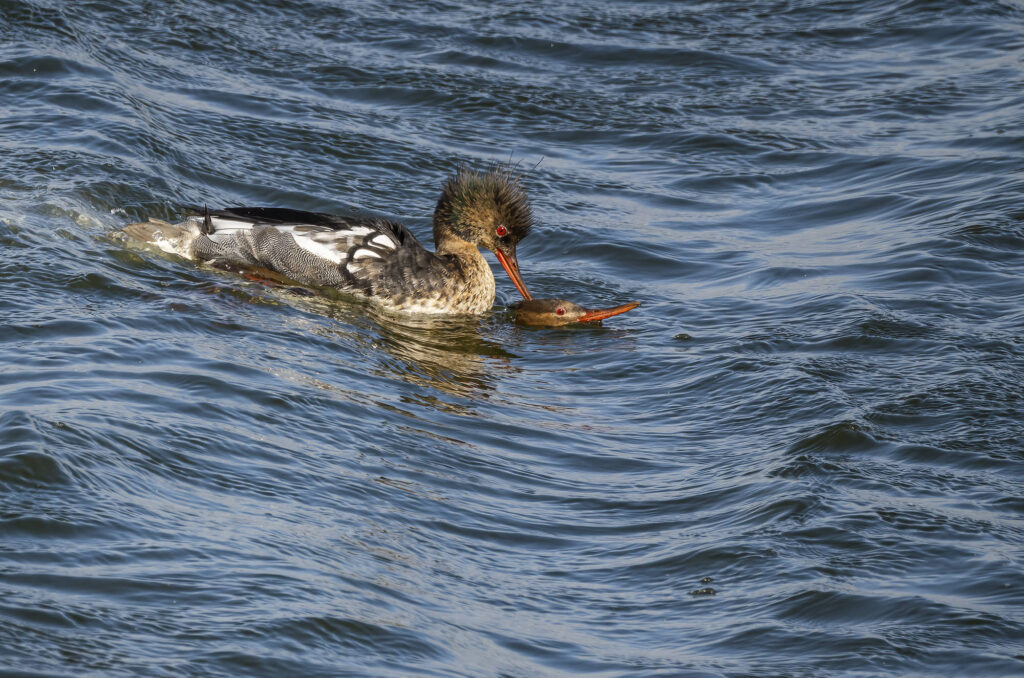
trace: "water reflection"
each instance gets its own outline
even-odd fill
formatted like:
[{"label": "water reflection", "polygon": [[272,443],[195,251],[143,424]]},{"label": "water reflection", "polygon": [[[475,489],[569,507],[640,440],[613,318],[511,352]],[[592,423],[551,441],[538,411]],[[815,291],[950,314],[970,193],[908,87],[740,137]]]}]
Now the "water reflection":
[{"label": "water reflection", "polygon": [[[388,373],[409,383],[436,388],[445,393],[472,401],[488,398],[495,387],[496,381],[511,365],[510,359],[516,357],[489,337],[493,322],[492,315],[444,317],[418,316],[399,316],[370,307],[367,314],[376,324],[375,348],[382,349],[392,358],[386,362]],[[445,402],[431,395],[415,398],[428,406],[465,410],[464,406]],[[495,370],[500,365],[507,369]]]},{"label": "water reflection", "polygon": [[[405,315],[386,312],[368,303],[345,296],[309,296],[296,290],[276,288],[247,290],[243,280],[240,285],[226,291],[235,296],[247,296],[252,303],[266,303],[269,298],[335,321],[333,325],[294,317],[297,331],[310,332],[333,341],[342,339],[345,346],[356,347],[366,372],[387,379],[397,378],[412,385],[428,387],[470,402],[489,397],[498,378],[514,368],[509,360],[515,357],[490,337],[499,316],[490,314],[479,316],[449,316]],[[432,394],[412,393],[403,398],[436,409],[455,410],[466,415],[472,412],[463,404],[454,404]]]}]

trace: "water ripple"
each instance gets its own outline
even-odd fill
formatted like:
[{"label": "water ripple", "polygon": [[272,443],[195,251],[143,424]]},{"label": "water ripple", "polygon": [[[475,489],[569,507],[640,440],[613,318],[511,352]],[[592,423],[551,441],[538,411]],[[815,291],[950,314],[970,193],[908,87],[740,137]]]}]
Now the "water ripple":
[{"label": "water ripple", "polygon": [[[844,2],[712,4],[576,2],[406,5],[280,0],[262,6],[0,0],[0,94],[10,109],[0,123],[0,446],[0,670],[17,675],[610,675],[1020,675],[1021,412],[1024,401],[1022,112],[1020,3]],[[642,308],[595,328],[520,328],[502,307],[516,295],[497,266],[498,307],[476,319],[399,319],[348,299],[308,299],[126,245],[116,231],[135,218],[179,218],[183,205],[260,203],[350,214],[380,213],[403,221],[426,242],[441,183],[457,165],[519,160],[539,223],[519,252],[532,291],[596,306],[642,300]]]}]

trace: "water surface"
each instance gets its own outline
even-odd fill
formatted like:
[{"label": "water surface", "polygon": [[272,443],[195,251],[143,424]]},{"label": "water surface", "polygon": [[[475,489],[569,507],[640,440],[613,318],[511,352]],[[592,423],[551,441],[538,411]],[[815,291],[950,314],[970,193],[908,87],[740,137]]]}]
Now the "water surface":
[{"label": "water surface", "polygon": [[[23,676],[1007,676],[1024,674],[1024,281],[1024,6],[1019,2],[632,2],[360,3],[295,0],[254,3],[0,1],[0,673]],[[519,249],[530,290],[595,306],[642,300],[642,308],[593,328],[521,329],[504,309],[517,294],[495,263],[500,299],[480,318],[397,320],[358,302],[310,300],[130,246],[111,235],[131,219],[180,217],[183,204],[258,204],[399,218],[426,241],[442,180],[463,162],[520,161],[539,225]]]}]

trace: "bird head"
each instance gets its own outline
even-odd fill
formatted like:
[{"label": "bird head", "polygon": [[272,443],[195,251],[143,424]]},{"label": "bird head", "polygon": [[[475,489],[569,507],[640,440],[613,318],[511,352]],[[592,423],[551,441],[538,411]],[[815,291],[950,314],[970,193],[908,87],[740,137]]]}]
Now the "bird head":
[{"label": "bird head", "polygon": [[528,299],[512,305],[518,322],[529,325],[539,325],[556,326],[599,321],[631,310],[639,306],[639,301],[607,309],[589,309],[569,301],[557,299]]},{"label": "bird head", "polygon": [[434,236],[436,244],[452,235],[493,252],[521,295],[528,301],[531,297],[520,275],[516,253],[517,244],[529,234],[533,221],[529,201],[513,166],[497,165],[485,171],[476,171],[463,167],[446,181],[434,214]]}]

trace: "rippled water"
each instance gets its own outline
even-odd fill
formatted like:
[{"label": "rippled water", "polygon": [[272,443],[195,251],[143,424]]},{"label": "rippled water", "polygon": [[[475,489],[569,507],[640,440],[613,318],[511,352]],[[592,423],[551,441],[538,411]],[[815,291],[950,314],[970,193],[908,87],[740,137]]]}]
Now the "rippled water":
[{"label": "rippled water", "polygon": [[[55,676],[548,676],[727,676],[1024,675],[1024,6],[1019,2],[555,2],[374,4],[301,0],[254,3],[0,1],[0,673]],[[179,216],[182,204],[259,204],[344,213],[381,213],[404,221],[425,240],[441,182],[458,165],[520,160],[539,224],[519,253],[532,292],[593,305],[642,300],[643,308],[594,328],[521,329],[503,309],[517,294],[498,267],[499,305],[482,318],[397,321],[359,303],[320,303],[129,246],[112,235],[132,219]]]}]

